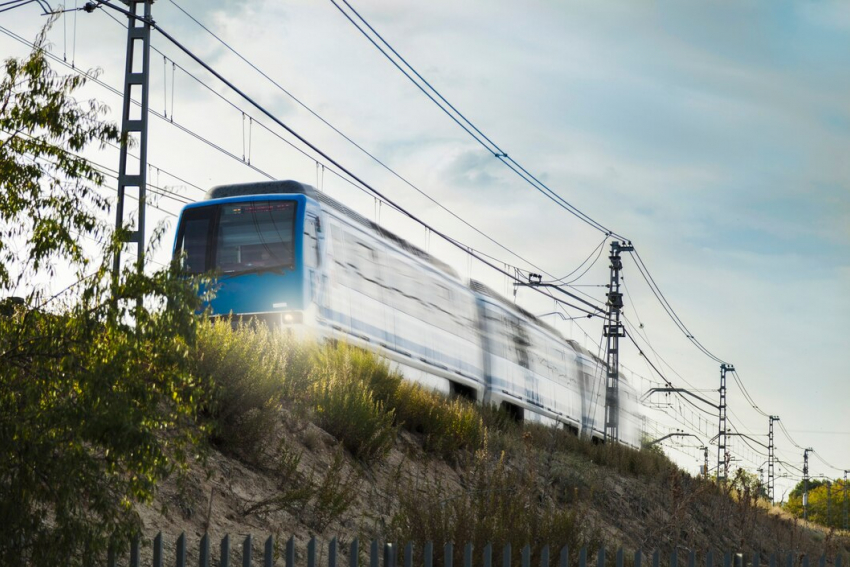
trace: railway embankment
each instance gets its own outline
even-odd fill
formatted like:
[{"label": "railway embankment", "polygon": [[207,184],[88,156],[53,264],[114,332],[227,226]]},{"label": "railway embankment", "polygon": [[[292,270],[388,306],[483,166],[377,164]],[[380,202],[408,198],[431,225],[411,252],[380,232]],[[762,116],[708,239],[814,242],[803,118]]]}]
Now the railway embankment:
[{"label": "railway embankment", "polygon": [[[192,357],[195,373],[215,383],[215,397],[205,414],[209,432],[197,459],[160,486],[153,504],[138,508],[147,536],[163,530],[167,542],[183,532],[192,540],[207,532],[216,537],[231,534],[275,535],[280,543],[293,534],[302,545],[309,537],[396,541],[472,542],[479,550],[488,542],[498,545],[510,542],[517,554],[523,545],[581,546],[670,551],[674,549],[825,554],[850,553],[850,536],[805,524],[760,499],[756,480],[741,472],[724,486],[682,472],[657,449],[635,450],[624,446],[592,444],[563,430],[515,423],[509,415],[468,402],[436,395],[405,381],[369,353],[339,345],[318,347],[263,329],[230,330],[229,325],[202,325]],[[454,546],[460,560],[462,546]]]}]

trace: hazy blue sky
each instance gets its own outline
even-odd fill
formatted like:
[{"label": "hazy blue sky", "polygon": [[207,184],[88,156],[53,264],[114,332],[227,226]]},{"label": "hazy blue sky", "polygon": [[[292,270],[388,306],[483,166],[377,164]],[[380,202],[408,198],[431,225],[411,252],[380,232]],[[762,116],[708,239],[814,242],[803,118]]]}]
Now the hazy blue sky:
[{"label": "hazy blue sky", "polygon": [[[813,447],[835,466],[850,468],[850,341],[847,334],[850,298],[850,4],[843,2],[545,2],[465,1],[404,2],[380,0],[353,5],[451,101],[511,155],[576,206],[635,242],[664,292],[689,327],[708,348],[734,364],[762,410],[778,415],[800,445]],[[370,45],[328,1],[203,2],[194,0],[182,4],[290,91],[443,204],[553,274],[565,275],[593,250],[602,237],[533,191],[447,119]],[[398,201],[465,242],[512,263],[524,265],[451,218],[362,155],[235,58],[164,0],[154,4],[155,19],[296,128]],[[241,117],[178,71],[173,88],[170,67],[153,57],[152,107],[242,156]],[[626,258],[627,317],[643,326],[659,354],[698,389],[717,390],[719,367],[681,338]],[[257,174],[156,120],[152,122],[150,162],[201,186],[256,179]],[[123,31],[102,13],[78,14],[75,52],[72,15],[51,32],[55,52],[83,67],[103,67],[103,80],[120,87],[124,52]],[[316,183],[316,165],[255,126],[252,135],[252,163],[276,176]],[[424,246],[426,235],[327,173],[323,189]],[[431,239],[430,249],[455,264],[463,277],[474,276],[505,290],[507,283]],[[730,385],[730,404],[738,426],[766,434],[767,420],[751,410],[736,386]],[[0,24],[32,39],[42,20],[34,7],[0,15]],[[802,454],[778,433],[780,456],[801,467]],[[534,312],[552,311],[552,301],[536,301],[523,289],[518,300]],[[153,42],[181,64],[209,79],[156,34]],[[604,257],[580,284],[602,284],[608,275]],[[669,449],[692,472],[699,456],[693,448]],[[635,372],[652,374],[629,345],[623,359]],[[735,439],[732,450],[757,465],[765,461]],[[0,53],[22,55],[23,47],[0,35]],[[96,86],[88,92],[118,109],[118,99]],[[581,327],[597,341],[601,325],[587,322]],[[562,324],[564,332],[584,341],[576,324]],[[839,475],[814,460],[812,472]],[[102,162],[118,163],[114,153],[104,152]],[[182,185],[161,173],[160,184]],[[580,288],[601,299],[604,289]],[[163,199],[162,208],[177,210],[176,204]],[[664,366],[674,384],[683,381]]]}]

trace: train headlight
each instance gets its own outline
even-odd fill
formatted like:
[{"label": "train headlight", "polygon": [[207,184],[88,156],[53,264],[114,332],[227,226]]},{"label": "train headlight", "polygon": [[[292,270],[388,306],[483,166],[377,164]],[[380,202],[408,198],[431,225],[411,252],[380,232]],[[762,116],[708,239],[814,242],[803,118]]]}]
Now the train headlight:
[{"label": "train headlight", "polygon": [[285,312],[282,316],[282,319],[285,324],[293,324],[302,323],[303,320],[302,313],[298,311],[293,311],[289,312]]}]

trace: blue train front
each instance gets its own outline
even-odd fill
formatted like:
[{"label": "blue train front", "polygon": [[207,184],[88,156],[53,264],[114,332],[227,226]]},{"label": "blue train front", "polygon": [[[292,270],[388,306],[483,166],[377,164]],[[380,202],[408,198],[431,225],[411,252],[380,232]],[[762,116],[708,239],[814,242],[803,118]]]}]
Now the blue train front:
[{"label": "blue train front", "polygon": [[188,205],[182,211],[174,247],[174,255],[183,255],[183,266],[186,273],[197,274],[215,271],[219,274],[216,294],[209,304],[213,315],[235,314],[260,318],[268,322],[298,326],[315,317],[314,296],[318,293],[321,231],[319,204],[310,195],[309,187],[293,181],[222,186],[209,190],[205,201]]}]

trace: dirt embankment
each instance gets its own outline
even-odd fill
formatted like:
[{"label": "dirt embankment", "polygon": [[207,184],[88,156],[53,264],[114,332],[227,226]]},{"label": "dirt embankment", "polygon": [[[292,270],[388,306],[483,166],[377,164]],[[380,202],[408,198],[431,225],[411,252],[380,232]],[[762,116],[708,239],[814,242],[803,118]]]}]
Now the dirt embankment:
[{"label": "dirt embankment", "polygon": [[260,554],[263,540],[273,534],[281,558],[284,541],[294,535],[300,556],[313,535],[325,545],[333,536],[345,545],[354,538],[417,542],[419,550],[423,541],[474,541],[478,550],[486,540],[498,545],[511,540],[517,558],[525,539],[533,545],[624,547],[627,551],[660,549],[667,557],[673,549],[772,553],[845,554],[850,553],[850,536],[809,526],[755,500],[751,487],[743,483],[723,489],[685,474],[669,465],[654,469],[644,464],[642,453],[595,459],[605,449],[566,445],[561,435],[539,428],[490,434],[482,450],[446,457],[427,450],[424,437],[401,430],[391,448],[382,458],[366,463],[351,456],[334,437],[317,426],[307,412],[283,409],[277,427],[267,432],[261,450],[211,448],[205,460],[163,485],[154,504],[139,509],[148,538],[162,530],[168,550],[182,531],[188,536],[191,557],[203,532],[211,534],[214,549],[223,535],[230,534],[234,554],[247,533],[254,536],[255,554]]}]

